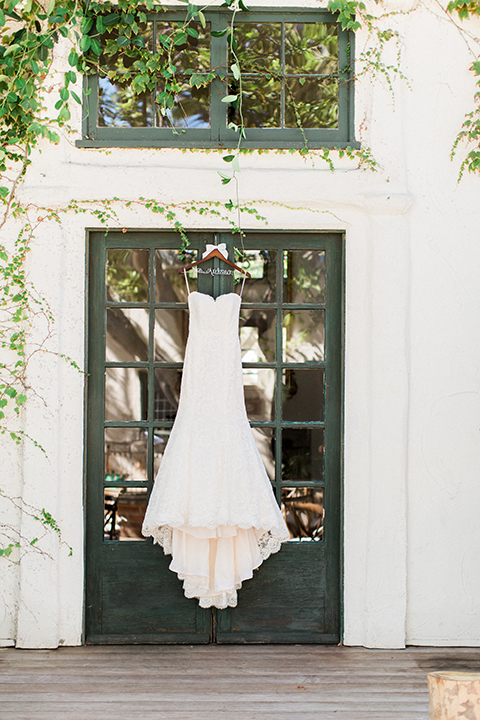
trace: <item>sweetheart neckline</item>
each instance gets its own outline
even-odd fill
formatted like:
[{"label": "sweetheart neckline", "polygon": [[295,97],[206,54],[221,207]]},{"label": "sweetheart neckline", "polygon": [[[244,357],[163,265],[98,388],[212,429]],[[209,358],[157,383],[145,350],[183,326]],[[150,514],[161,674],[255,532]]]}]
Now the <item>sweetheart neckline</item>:
[{"label": "sweetheart neckline", "polygon": [[188,297],[189,297],[194,294],[210,298],[213,302],[215,302],[220,298],[228,296],[232,296],[238,297],[241,301],[241,296],[234,292],[226,293],[220,295],[215,298],[210,295],[206,293],[201,293],[198,291],[194,291],[190,292]]}]

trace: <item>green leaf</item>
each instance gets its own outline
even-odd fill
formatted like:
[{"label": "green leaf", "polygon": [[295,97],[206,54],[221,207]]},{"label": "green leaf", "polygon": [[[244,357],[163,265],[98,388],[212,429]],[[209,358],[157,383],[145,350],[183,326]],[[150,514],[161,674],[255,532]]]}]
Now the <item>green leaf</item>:
[{"label": "green leaf", "polygon": [[79,46],[82,51],[83,52],[87,52],[90,48],[91,42],[91,38],[87,35],[85,35],[80,39]]},{"label": "green leaf", "polygon": [[222,159],[226,162],[232,162],[235,158],[236,156],[232,154],[230,155],[224,156]]},{"label": "green leaf", "polygon": [[102,53],[102,47],[98,39],[96,38],[91,38],[91,50],[99,57]]},{"label": "green leaf", "polygon": [[9,190],[7,187],[0,187],[0,196],[3,200],[4,199],[8,196],[10,191]]},{"label": "green leaf", "polygon": [[68,62],[71,67],[75,67],[77,65],[78,61],[78,54],[72,49],[69,54],[68,58]]},{"label": "green leaf", "polygon": [[186,43],[188,36],[186,32],[180,31],[176,33],[174,37],[174,41],[173,41],[175,46],[178,46]]},{"label": "green leaf", "polygon": [[225,30],[219,31],[211,31],[210,35],[211,34],[214,37],[222,37],[227,34],[228,28],[223,29]]},{"label": "green leaf", "polygon": [[72,90],[71,93],[71,95],[76,102],[81,105],[82,103],[82,102],[79,96]]},{"label": "green leaf", "polygon": [[103,22],[107,27],[116,24],[120,17],[121,16],[117,13],[112,13],[108,15],[107,15],[103,18]]},{"label": "green leaf", "polygon": [[235,102],[238,98],[238,95],[228,95],[221,99],[221,101],[224,103],[231,103]]},{"label": "green leaf", "polygon": [[198,31],[193,28],[189,27],[186,27],[186,31],[191,37],[198,38],[199,36],[199,35]]},{"label": "green leaf", "polygon": [[123,35],[117,38],[116,42],[119,47],[125,47],[130,46],[130,39]]},{"label": "green leaf", "polygon": [[198,15],[199,19],[203,29],[207,28],[206,27],[206,20],[203,12],[199,10]]},{"label": "green leaf", "polygon": [[17,390],[14,388],[10,387],[5,389],[5,394],[9,396],[9,397],[13,399],[17,394]]},{"label": "green leaf", "polygon": [[17,405],[19,406],[23,405],[26,401],[27,400],[27,396],[23,394],[19,394],[18,396],[17,394],[16,401]]},{"label": "green leaf", "polygon": [[239,67],[237,63],[234,63],[231,67],[231,71],[236,81],[240,80],[241,76],[240,68]]},{"label": "green leaf", "polygon": [[2,10],[0,10],[0,26],[4,26],[6,21],[5,18],[5,16]]},{"label": "green leaf", "polygon": [[475,75],[480,75],[480,61],[475,61],[477,62],[473,62],[472,67],[473,71]]},{"label": "green leaf", "polygon": [[9,103],[14,103],[18,101],[18,96],[17,94],[13,92],[8,92],[6,98]]},{"label": "green leaf", "polygon": [[66,89],[65,87],[61,89],[59,94],[61,99],[64,101],[67,101],[69,97],[70,94],[67,88]]}]

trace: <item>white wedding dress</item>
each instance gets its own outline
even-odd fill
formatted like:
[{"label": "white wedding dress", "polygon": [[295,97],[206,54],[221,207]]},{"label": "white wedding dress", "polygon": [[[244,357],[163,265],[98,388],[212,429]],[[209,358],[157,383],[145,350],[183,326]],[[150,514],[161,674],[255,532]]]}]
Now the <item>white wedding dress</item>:
[{"label": "white wedding dress", "polygon": [[214,299],[208,295],[192,291],[189,295],[190,322],[178,411],[148,505],[142,529],[143,534],[154,538],[172,558],[170,568],[182,580],[186,597],[199,599],[200,606],[223,608],[237,605],[237,591],[244,580],[251,578],[255,569],[290,536],[274,495],[246,416],[238,327],[241,297],[233,292]]}]

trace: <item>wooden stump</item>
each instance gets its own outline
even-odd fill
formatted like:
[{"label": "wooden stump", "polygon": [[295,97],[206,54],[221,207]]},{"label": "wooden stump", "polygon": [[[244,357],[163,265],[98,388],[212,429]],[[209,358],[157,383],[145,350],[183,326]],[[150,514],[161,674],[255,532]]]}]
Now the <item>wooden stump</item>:
[{"label": "wooden stump", "polygon": [[428,675],[428,680],[430,704],[430,720],[480,720],[480,673],[458,672],[436,672]]}]

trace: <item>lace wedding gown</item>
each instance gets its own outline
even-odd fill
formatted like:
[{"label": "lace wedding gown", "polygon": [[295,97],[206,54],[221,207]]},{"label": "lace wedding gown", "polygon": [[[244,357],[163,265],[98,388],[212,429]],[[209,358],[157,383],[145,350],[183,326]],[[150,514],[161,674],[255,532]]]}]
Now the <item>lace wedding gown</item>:
[{"label": "lace wedding gown", "polygon": [[201,607],[234,607],[237,603],[237,591],[267,557],[280,549],[281,542],[290,538],[246,416],[238,327],[241,297],[233,292],[215,298],[193,291],[189,296],[190,322],[178,412],[145,515],[142,531],[145,536],[152,536],[172,558],[170,568],[182,580],[186,598],[197,597]]}]

